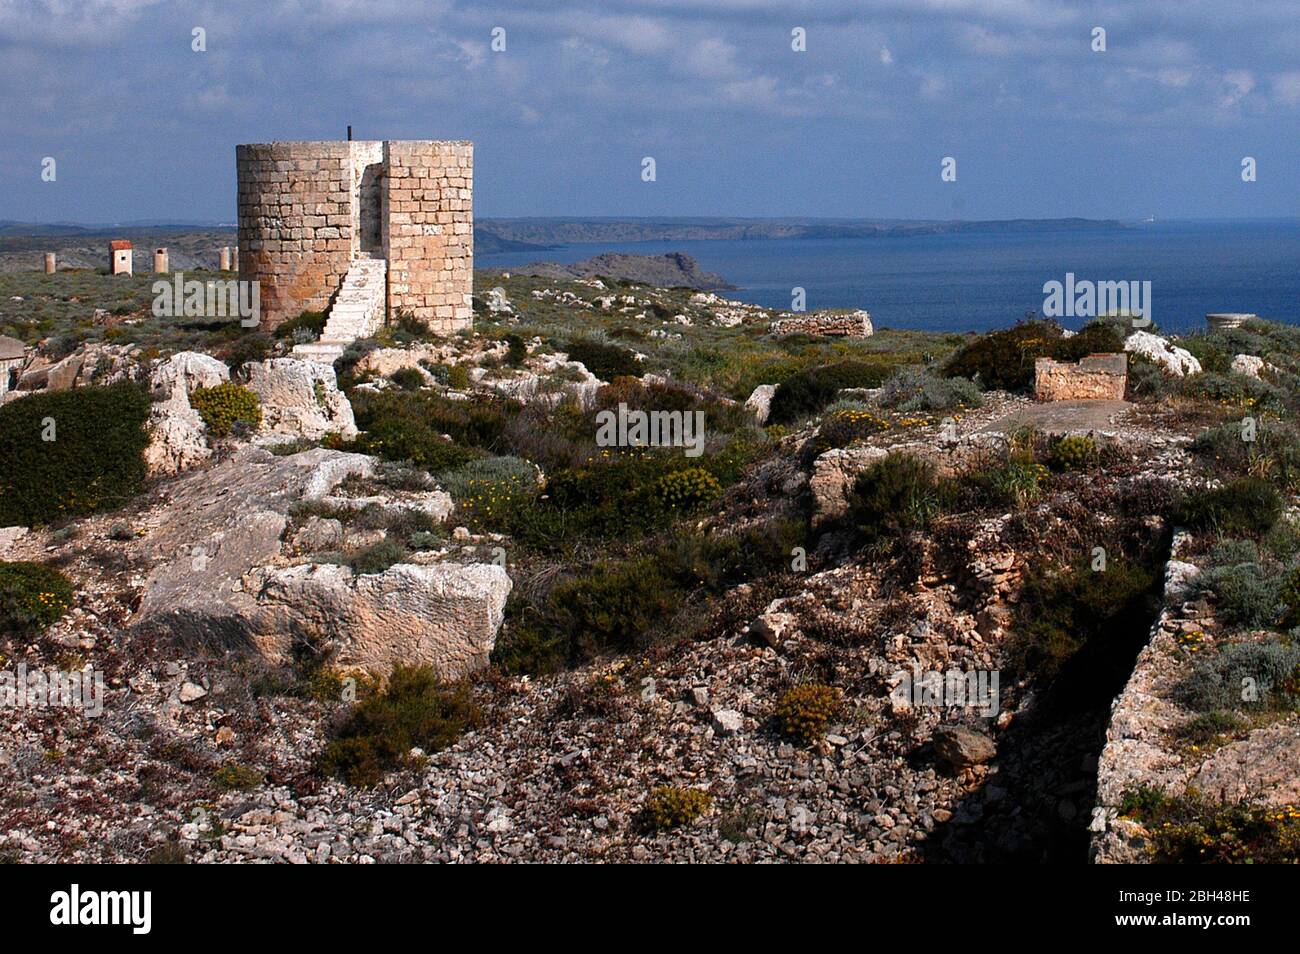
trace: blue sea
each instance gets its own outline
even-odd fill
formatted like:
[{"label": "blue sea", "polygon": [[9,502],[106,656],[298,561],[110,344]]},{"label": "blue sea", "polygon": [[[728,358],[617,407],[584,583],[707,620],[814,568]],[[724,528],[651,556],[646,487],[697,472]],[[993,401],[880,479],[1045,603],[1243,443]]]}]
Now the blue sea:
[{"label": "blue sea", "polygon": [[[805,288],[808,309],[858,307],[869,310],[876,326],[937,331],[983,331],[1008,325],[1044,307],[1044,282],[1062,282],[1071,271],[1077,281],[1151,281],[1152,318],[1162,330],[1174,333],[1202,329],[1206,312],[1251,312],[1270,319],[1300,324],[1300,219],[1243,221],[1178,221],[1138,224],[1124,229],[1010,233],[974,233],[852,239],[689,241],[562,245],[542,252],[485,254],[475,262],[479,267],[510,268],[537,261],[576,262],[604,252],[653,255],[679,251],[693,255],[705,269],[740,287],[725,296],[772,307],[790,308],[792,287]],[[1061,323],[1077,329],[1084,320],[1066,318]]]}]

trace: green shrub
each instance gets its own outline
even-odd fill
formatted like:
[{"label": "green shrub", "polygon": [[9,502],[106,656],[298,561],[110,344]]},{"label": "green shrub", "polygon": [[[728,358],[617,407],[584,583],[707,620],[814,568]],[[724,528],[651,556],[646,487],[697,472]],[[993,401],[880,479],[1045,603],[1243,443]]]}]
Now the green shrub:
[{"label": "green shrub", "polygon": [[1198,711],[1283,710],[1294,709],[1300,701],[1300,645],[1293,644],[1248,642],[1225,645],[1214,655],[1198,659],[1192,673],[1179,685],[1179,697],[1190,707]]},{"label": "green shrub", "polygon": [[507,351],[505,359],[506,364],[511,367],[521,367],[528,355],[527,345],[521,335],[514,333],[508,333],[504,339],[507,344]]},{"label": "green shrub", "polygon": [[333,366],[335,370],[338,383],[340,388],[346,390],[359,382],[354,373],[358,365],[367,355],[380,347],[379,342],[372,338],[354,340],[345,349],[334,362]]},{"label": "green shrub", "polygon": [[1245,409],[1285,407],[1286,395],[1280,388],[1259,379],[1237,373],[1219,374],[1210,372],[1185,376],[1181,381],[1180,392],[1185,395]]},{"label": "green shrub", "polygon": [[859,474],[849,495],[849,517],[854,527],[870,540],[925,528],[942,509],[945,499],[945,489],[938,479],[932,463],[907,454],[892,453]]},{"label": "green shrub", "polygon": [[254,429],[261,423],[262,417],[260,402],[256,394],[247,388],[230,382],[225,382],[209,388],[205,387],[197,388],[190,396],[190,403],[214,437],[221,438],[227,436],[240,422]]},{"label": "green shrub", "polygon": [[568,343],[566,350],[570,360],[580,362],[594,375],[603,381],[612,381],[617,377],[639,377],[641,373],[641,365],[632,351],[618,346],[590,340],[579,340]]},{"label": "green shrub", "polygon": [[268,334],[258,331],[241,334],[226,350],[222,359],[231,371],[238,370],[248,363],[256,363],[269,359],[274,347],[274,339]]},{"label": "green shrub", "polygon": [[24,635],[41,631],[61,619],[76,595],[72,583],[58,571],[42,564],[31,562],[0,562],[0,632],[10,635]]},{"label": "green shrub", "polygon": [[345,722],[334,733],[319,761],[322,772],[340,777],[352,785],[366,786],[378,783],[385,772],[406,763],[411,749],[417,747],[427,752],[436,752],[454,743],[464,732],[478,724],[481,714],[465,684],[448,685],[440,682],[432,668],[395,666],[385,689],[355,705]]},{"label": "green shrub", "polygon": [[404,367],[396,370],[389,376],[389,380],[400,389],[407,391],[417,391],[424,385],[424,378],[418,369],[411,367]]},{"label": "green shrub", "polygon": [[803,457],[809,462],[829,449],[847,447],[866,438],[891,428],[891,422],[870,410],[851,408],[844,408],[827,414],[820,426],[817,434],[809,445]]},{"label": "green shrub", "polygon": [[1055,469],[1064,471],[1084,469],[1097,459],[1097,445],[1093,438],[1080,435],[1072,435],[1060,438],[1052,444],[1049,453],[1050,462]]},{"label": "green shrub", "polygon": [[962,476],[962,483],[969,490],[974,492],[975,507],[1022,508],[1039,499],[1041,482],[1049,475],[1045,466],[1036,462],[1029,452],[1013,452],[1006,460],[972,470]]},{"label": "green shrub", "polygon": [[226,790],[249,791],[258,787],[265,781],[265,774],[252,767],[237,763],[228,763],[219,767],[214,773],[214,781],[218,788]]},{"label": "green shrub", "polygon": [[[1227,478],[1245,475],[1264,477],[1283,490],[1291,493],[1300,492],[1300,434],[1292,424],[1270,418],[1258,419],[1252,433],[1244,429],[1242,422],[1227,422],[1198,434],[1191,446],[1192,451],[1211,464],[1217,473]],[[1254,440],[1246,440],[1244,436],[1253,436]]]},{"label": "green shrub", "polygon": [[661,477],[657,483],[657,490],[660,498],[666,506],[675,510],[690,510],[702,504],[715,499],[722,494],[721,484],[710,472],[700,467],[693,467],[670,472]]},{"label": "green shrub", "polygon": [[1199,592],[1210,591],[1215,595],[1216,615],[1223,623],[1238,627],[1257,628],[1277,625],[1284,607],[1283,580],[1279,573],[1270,571],[1255,560],[1207,567],[1196,579],[1195,588]]},{"label": "green shrub", "polygon": [[1176,509],[1176,522],[1193,529],[1210,530],[1221,535],[1258,536],[1268,532],[1277,522],[1283,510],[1283,500],[1277,490],[1263,478],[1246,477],[1229,482],[1221,487],[1188,494],[1179,503]]},{"label": "green shrub", "polygon": [[1154,862],[1186,864],[1294,864],[1300,849],[1300,811],[1294,806],[1277,807],[1219,803],[1206,798],[1193,788],[1174,798],[1153,788],[1143,787],[1125,792],[1120,809],[1122,816],[1140,821],[1148,833],[1148,850]]},{"label": "green shrub", "polygon": [[977,408],[983,405],[979,387],[970,380],[960,377],[941,377],[929,369],[919,366],[911,366],[898,371],[884,383],[878,399],[880,406],[894,408],[904,412],[931,411],[946,411],[967,408]]},{"label": "green shrub", "polygon": [[879,388],[889,373],[889,365],[882,363],[871,363],[863,361],[845,361],[798,372],[781,383],[774,394],[770,406],[769,423],[788,424],[821,411],[836,398],[840,391],[849,388]]},{"label": "green shrub", "polygon": [[642,814],[642,822],[645,827],[654,831],[666,830],[690,824],[708,811],[712,804],[712,797],[701,790],[671,786],[661,786],[651,791],[647,798]]},{"label": "green shrub", "polygon": [[392,566],[403,561],[408,554],[406,548],[394,539],[386,538],[350,556],[348,563],[356,574],[363,575],[380,573]]},{"label": "green shrub", "polygon": [[319,339],[327,322],[327,317],[324,312],[307,310],[302,312],[296,317],[283,322],[274,329],[274,337],[278,340],[291,339],[289,340]]},{"label": "green shrub", "polygon": [[776,706],[775,717],[780,734],[803,745],[813,745],[822,739],[828,726],[838,713],[842,700],[842,690],[822,684],[808,683],[789,690],[783,694]]},{"label": "green shrub", "polygon": [[125,383],[104,387],[83,387],[65,391],[33,394],[0,407],[0,511],[0,526],[45,524],[53,520],[117,508],[140,491],[146,476],[143,453],[150,440],[145,427],[151,405],[146,394],[133,384]]},{"label": "green shrub", "polygon": [[1218,743],[1226,737],[1243,731],[1249,728],[1249,723],[1231,712],[1216,710],[1210,712],[1199,714],[1177,728],[1176,734],[1180,741],[1190,745],[1200,747]]},{"label": "green shrub", "polygon": [[354,449],[390,460],[408,461],[434,472],[455,470],[499,444],[508,420],[520,411],[518,402],[495,399],[456,401],[430,391],[409,392],[355,393],[352,400],[357,425],[363,432],[354,443]]},{"label": "green shrub", "polygon": [[456,364],[448,367],[446,384],[451,390],[462,391],[469,389],[470,381],[468,370],[464,365]]}]

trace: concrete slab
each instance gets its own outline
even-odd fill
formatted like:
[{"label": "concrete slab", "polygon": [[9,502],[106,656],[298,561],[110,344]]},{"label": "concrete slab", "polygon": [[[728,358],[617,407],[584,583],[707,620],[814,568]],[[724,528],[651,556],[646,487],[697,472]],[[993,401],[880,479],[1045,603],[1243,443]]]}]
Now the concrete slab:
[{"label": "concrete slab", "polygon": [[1117,400],[1071,400],[1039,403],[1016,411],[981,428],[977,433],[994,433],[1009,434],[1023,427],[1031,426],[1047,434],[1062,435],[1114,430],[1133,407],[1129,402]]}]

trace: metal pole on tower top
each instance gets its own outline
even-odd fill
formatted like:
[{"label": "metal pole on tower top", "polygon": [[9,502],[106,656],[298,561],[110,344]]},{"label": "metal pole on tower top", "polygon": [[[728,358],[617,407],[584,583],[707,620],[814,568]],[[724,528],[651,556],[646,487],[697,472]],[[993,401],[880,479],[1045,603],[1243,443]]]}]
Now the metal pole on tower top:
[{"label": "metal pole on tower top", "polygon": [[347,141],[351,142],[353,137],[352,134],[352,126],[349,124],[347,127]]}]

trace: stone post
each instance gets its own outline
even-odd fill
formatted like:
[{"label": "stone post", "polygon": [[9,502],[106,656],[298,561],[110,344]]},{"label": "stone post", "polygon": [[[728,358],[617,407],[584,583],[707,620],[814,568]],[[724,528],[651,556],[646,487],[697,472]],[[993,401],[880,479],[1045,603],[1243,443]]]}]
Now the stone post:
[{"label": "stone post", "polygon": [[44,272],[47,274],[52,274],[56,272],[57,266],[56,253],[47,251],[44,255]]},{"label": "stone post", "polygon": [[230,247],[226,246],[221,248],[219,262],[219,270],[228,272],[231,268],[231,254]]},{"label": "stone post", "polygon": [[154,272],[161,274],[165,274],[169,272],[169,257],[167,248],[156,248],[154,255]]},{"label": "stone post", "polygon": [[239,250],[238,246],[231,246],[231,269],[237,273],[239,270]]}]

